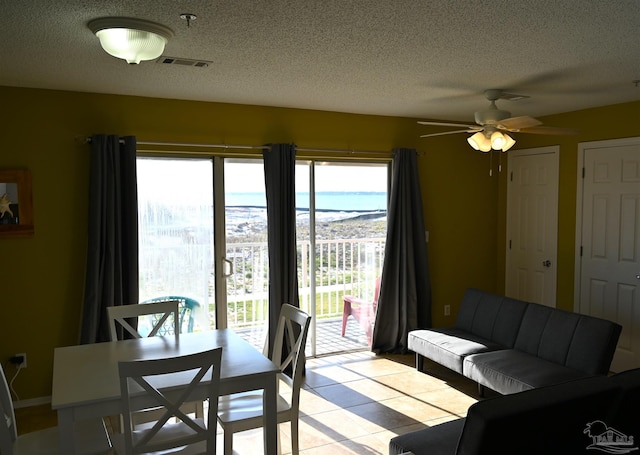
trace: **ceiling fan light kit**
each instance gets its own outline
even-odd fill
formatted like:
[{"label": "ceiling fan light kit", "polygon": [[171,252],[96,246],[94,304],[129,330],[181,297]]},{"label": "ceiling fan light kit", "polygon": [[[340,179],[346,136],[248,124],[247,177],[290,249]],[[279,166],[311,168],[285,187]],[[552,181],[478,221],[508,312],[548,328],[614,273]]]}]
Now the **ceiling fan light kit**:
[{"label": "ceiling fan light kit", "polygon": [[501,133],[500,131],[495,131],[489,134],[485,131],[479,131],[467,138],[467,141],[471,147],[482,152],[488,152],[492,150],[498,150],[505,152],[511,148],[516,142],[512,137],[505,133]]},{"label": "ceiling fan light kit", "polygon": [[112,56],[126,60],[130,64],[137,64],[141,61],[153,60],[162,55],[166,44],[173,35],[173,30],[161,24],[136,18],[116,17],[106,17],[92,20],[86,26],[97,36],[103,49]]}]

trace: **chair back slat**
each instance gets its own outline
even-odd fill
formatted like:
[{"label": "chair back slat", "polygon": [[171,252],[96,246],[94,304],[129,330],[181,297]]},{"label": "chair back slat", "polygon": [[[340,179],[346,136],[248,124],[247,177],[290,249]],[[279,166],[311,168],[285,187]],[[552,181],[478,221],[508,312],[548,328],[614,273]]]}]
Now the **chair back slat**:
[{"label": "chair back slat", "polygon": [[179,325],[180,333],[190,333],[194,331],[195,323],[195,312],[202,307],[197,300],[189,297],[177,295],[169,295],[165,296],[159,296],[140,302],[142,304],[154,303],[163,301],[176,300],[179,302],[179,310],[180,318]]},{"label": "chair back slat", "polygon": [[[274,350],[272,356],[272,361],[280,368],[281,372],[280,379],[290,386],[292,394],[291,401],[292,407],[298,408],[299,392],[303,377],[305,360],[305,351],[306,341],[311,320],[311,316],[298,308],[286,303],[282,305],[275,336]],[[291,377],[287,376],[284,372],[289,366],[291,371]]]},{"label": "chair back slat", "polygon": [[147,304],[137,304],[107,307],[107,313],[109,324],[111,341],[118,340],[118,326],[125,330],[135,338],[142,338],[140,331],[133,327],[128,320],[142,316],[155,315],[160,315],[162,316],[153,321],[151,330],[148,336],[154,336],[158,334],[159,330],[164,329],[168,320],[172,326],[172,333],[177,336],[179,333],[179,312],[177,299],[170,301],[164,301]]},{"label": "chair back slat", "polygon": [[[181,407],[187,402],[195,399],[195,392],[205,381],[207,390],[206,396],[209,400],[208,422],[216,422],[222,348],[210,350],[185,356],[147,360],[119,361],[119,372],[124,422],[123,429],[126,455],[167,450],[204,441],[206,445],[206,454],[215,453],[215,445],[216,427],[207,426],[202,419],[193,418],[182,411]],[[189,374],[189,383],[179,392],[162,390],[154,385],[154,377],[161,375],[169,375],[178,373]],[[151,407],[157,407],[160,411],[160,416],[151,428],[136,429],[133,420],[133,413]],[[177,418],[177,423],[168,422],[173,418]]]}]

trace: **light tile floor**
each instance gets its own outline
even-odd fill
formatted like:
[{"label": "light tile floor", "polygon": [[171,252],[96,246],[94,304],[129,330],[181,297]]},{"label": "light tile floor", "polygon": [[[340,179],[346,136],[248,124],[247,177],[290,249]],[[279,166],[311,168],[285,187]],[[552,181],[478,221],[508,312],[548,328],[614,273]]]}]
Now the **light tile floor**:
[{"label": "light tile floor", "polygon": [[[469,406],[478,400],[476,384],[436,364],[425,362],[429,375],[415,371],[413,355],[391,355],[379,356],[367,351],[361,351],[312,359],[308,359],[306,376],[300,404],[301,409],[299,437],[301,454],[387,454],[389,441],[394,436],[465,416]],[[234,453],[239,455],[258,453],[262,443],[262,430],[252,430],[234,435]],[[290,424],[280,424],[283,453],[290,453]]]}]

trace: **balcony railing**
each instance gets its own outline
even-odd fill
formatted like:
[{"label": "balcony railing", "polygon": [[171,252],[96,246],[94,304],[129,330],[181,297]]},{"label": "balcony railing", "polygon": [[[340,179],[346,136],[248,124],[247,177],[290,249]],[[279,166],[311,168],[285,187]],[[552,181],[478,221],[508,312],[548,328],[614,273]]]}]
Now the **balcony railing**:
[{"label": "balcony railing", "polygon": [[[343,296],[347,294],[357,296],[364,299],[373,299],[376,277],[380,274],[384,256],[384,238],[368,238],[362,239],[320,240],[315,243],[315,252],[311,252],[311,242],[302,240],[297,243],[298,255],[298,273],[300,304],[306,311],[311,311],[311,278],[313,269],[315,278],[315,314],[318,319],[341,318],[343,305]],[[266,243],[229,243],[227,247],[227,259],[233,263],[234,274],[227,279],[227,290],[228,326],[235,328],[248,327],[262,323],[267,317],[268,295],[268,259]]]},{"label": "balcony railing", "polygon": [[[300,304],[306,311],[315,312],[317,319],[328,319],[342,317],[343,295],[347,294],[366,299],[373,299],[376,278],[381,272],[384,253],[385,238],[361,238],[359,239],[317,240],[314,252],[309,241],[298,241],[298,272]],[[214,325],[215,304],[213,283],[212,250],[204,240],[187,238],[172,231],[159,235],[146,237],[149,241],[141,244],[140,267],[140,299],[144,300],[164,295],[184,295],[192,297],[201,302],[208,302],[209,324]],[[228,327],[243,328],[262,324],[267,318],[268,294],[268,255],[266,242],[249,243],[227,243],[227,259],[232,262],[234,273],[227,279]],[[315,277],[315,309],[312,308],[311,274]]]}]

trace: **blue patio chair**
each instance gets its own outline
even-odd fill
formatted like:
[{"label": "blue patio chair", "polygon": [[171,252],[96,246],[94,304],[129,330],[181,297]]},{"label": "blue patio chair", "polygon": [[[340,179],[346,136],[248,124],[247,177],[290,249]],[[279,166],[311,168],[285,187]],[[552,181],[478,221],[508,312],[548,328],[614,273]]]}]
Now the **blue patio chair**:
[{"label": "blue patio chair", "polygon": [[[180,333],[189,333],[193,332],[195,319],[194,314],[195,310],[201,306],[198,301],[189,297],[169,295],[169,296],[154,297],[139,303],[145,304],[163,301],[174,300],[179,300],[179,323]],[[184,324],[186,316],[188,315],[186,330]]]}]

